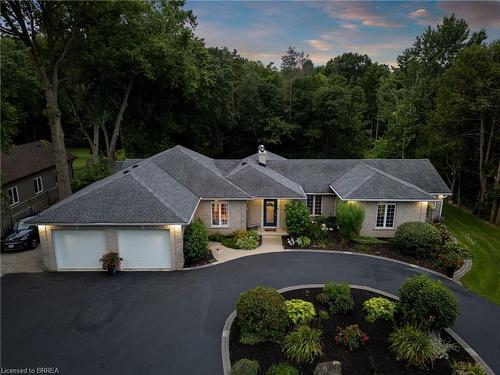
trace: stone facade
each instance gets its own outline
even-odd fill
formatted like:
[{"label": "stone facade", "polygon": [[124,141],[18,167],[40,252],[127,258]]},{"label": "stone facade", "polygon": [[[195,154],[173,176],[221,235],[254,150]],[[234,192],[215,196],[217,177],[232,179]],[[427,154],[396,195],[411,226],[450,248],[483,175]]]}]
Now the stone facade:
[{"label": "stone facade", "polygon": [[87,230],[85,229],[102,230],[105,232],[106,246],[109,251],[119,252],[117,231],[127,229],[158,229],[169,230],[169,236],[172,270],[178,269],[182,269],[184,265],[183,240],[183,226],[177,225],[163,225],[141,226],[89,226],[53,226],[47,225],[38,227],[40,238],[40,249],[45,269],[51,271],[58,271],[55,248],[53,242],[53,231],[58,230]]}]

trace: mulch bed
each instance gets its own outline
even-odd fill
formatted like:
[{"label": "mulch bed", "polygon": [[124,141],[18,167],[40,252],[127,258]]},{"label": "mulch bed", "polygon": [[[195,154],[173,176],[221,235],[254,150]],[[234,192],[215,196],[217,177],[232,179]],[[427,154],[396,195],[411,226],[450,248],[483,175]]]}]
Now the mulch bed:
[{"label": "mulch bed", "polygon": [[[391,242],[380,244],[359,245],[355,243],[351,243],[345,247],[341,246],[339,241],[334,238],[329,246],[323,247],[311,246],[306,249],[328,250],[332,250],[348,252],[356,252],[370,254],[398,260],[423,267],[442,273],[442,271],[435,266],[435,261],[431,259],[422,259],[399,253]],[[282,244],[285,249],[301,249],[299,248],[290,246],[287,241],[289,236],[282,236]]]},{"label": "mulch bed", "polygon": [[205,259],[194,262],[191,262],[185,261],[184,268],[190,268],[204,265],[216,262],[216,260],[213,256],[211,252],[210,252],[209,256]]},{"label": "mulch bed", "polygon": [[[312,374],[317,364],[326,361],[337,360],[342,363],[342,373],[350,375],[381,374],[387,375],[398,374],[451,374],[449,363],[456,361],[475,362],[460,345],[458,351],[450,351],[449,356],[449,362],[445,360],[436,360],[433,369],[424,370],[408,365],[402,361],[397,361],[388,348],[388,337],[393,329],[393,322],[379,321],[370,324],[363,319],[365,315],[361,308],[364,300],[380,295],[366,291],[351,289],[355,303],[355,311],[347,314],[335,314],[322,323],[323,339],[323,356],[312,363],[300,366],[294,365],[299,368],[302,375]],[[230,338],[230,356],[232,365],[240,359],[245,358],[258,360],[261,369],[260,374],[264,374],[272,364],[283,362],[289,362],[283,354],[279,344],[268,343],[251,346],[239,343],[240,330],[236,319],[231,327]],[[334,340],[337,326],[345,326],[357,324],[370,338],[366,346],[350,352],[346,347],[336,344]],[[282,294],[286,299],[299,298],[313,303],[317,311],[328,310],[327,306],[321,305],[314,299],[321,289],[315,288],[290,291]],[[449,341],[455,341],[443,330],[442,337]]]}]

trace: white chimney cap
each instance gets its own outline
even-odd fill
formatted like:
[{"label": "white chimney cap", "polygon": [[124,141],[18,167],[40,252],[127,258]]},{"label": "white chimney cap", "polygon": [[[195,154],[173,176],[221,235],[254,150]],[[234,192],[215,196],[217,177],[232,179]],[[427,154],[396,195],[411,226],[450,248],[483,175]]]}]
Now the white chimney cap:
[{"label": "white chimney cap", "polygon": [[264,145],[259,145],[258,147],[258,151],[263,152],[265,151],[265,149]]}]

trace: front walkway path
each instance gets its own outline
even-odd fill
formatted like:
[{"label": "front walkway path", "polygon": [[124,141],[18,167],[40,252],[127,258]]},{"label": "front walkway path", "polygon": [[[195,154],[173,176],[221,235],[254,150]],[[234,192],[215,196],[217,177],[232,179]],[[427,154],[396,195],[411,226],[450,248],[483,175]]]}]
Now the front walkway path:
[{"label": "front walkway path", "polygon": [[[352,284],[369,286],[395,294],[405,279],[422,271],[406,265],[382,259],[347,254],[300,251],[283,251],[245,257],[201,269],[170,272],[123,272],[113,278],[101,272],[72,272],[5,275],[1,280],[1,366],[5,368],[58,367],[60,374],[126,375],[146,374],[193,375],[222,375],[221,348],[221,336],[225,320],[235,308],[235,302],[241,292],[258,285],[269,285],[278,289],[295,285],[345,281]],[[431,273],[431,277],[440,279],[459,297],[462,313],[453,329],[484,359],[493,370],[500,374],[500,306],[471,293],[461,286]]]},{"label": "front walkway path", "polygon": [[276,252],[285,251],[282,245],[281,236],[273,235],[263,235],[262,240],[262,245],[256,249],[252,250],[232,249],[225,246],[218,242],[210,242],[210,248],[215,259],[219,262],[224,262],[230,260],[236,259],[242,257],[252,255],[262,254],[272,252]]}]

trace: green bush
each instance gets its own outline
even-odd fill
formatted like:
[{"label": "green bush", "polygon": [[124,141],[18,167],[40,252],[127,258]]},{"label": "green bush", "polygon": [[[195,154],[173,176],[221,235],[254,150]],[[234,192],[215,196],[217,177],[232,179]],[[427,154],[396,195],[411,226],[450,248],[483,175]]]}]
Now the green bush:
[{"label": "green bush", "polygon": [[381,319],[392,321],[394,318],[394,312],[396,307],[395,303],[385,298],[381,297],[375,297],[364,301],[363,305],[363,309],[367,314],[365,318],[367,322],[374,323],[376,320]]},{"label": "green bush", "polygon": [[210,254],[208,237],[208,233],[207,229],[202,220],[198,218],[192,221],[186,228],[184,234],[184,255],[186,260],[193,262],[207,258]]},{"label": "green bush", "polygon": [[297,243],[299,247],[305,248],[310,246],[311,244],[311,239],[308,239],[310,238],[303,236],[301,236],[297,238]]},{"label": "green bush", "polygon": [[433,349],[429,335],[427,333],[409,325],[400,328],[396,328],[389,336],[390,349],[396,356],[397,360],[404,360],[410,364],[422,368],[426,368],[428,364],[433,361]]},{"label": "green bush", "polygon": [[316,295],[316,301],[322,304],[328,304],[330,302],[330,298],[327,294],[323,293],[320,293]]},{"label": "green bush", "polygon": [[388,240],[380,239],[375,237],[367,236],[360,236],[353,240],[354,243],[362,245],[370,245],[387,244],[388,242]]},{"label": "green bush", "polygon": [[397,312],[401,319],[406,322],[423,328],[436,329],[451,327],[454,323],[459,314],[459,306],[458,301],[452,292],[439,281],[431,279],[428,275],[421,275],[409,278],[403,283],[399,291],[400,300],[397,306]]},{"label": "green bush", "polygon": [[232,367],[231,371],[231,375],[256,375],[259,373],[260,367],[258,361],[244,358],[245,359],[241,359],[235,363]]},{"label": "green bush", "polygon": [[443,223],[437,223],[433,226],[439,231],[441,238],[441,243],[444,244],[448,243],[448,242],[452,241],[452,237],[451,233],[448,229],[446,225]]},{"label": "green bush", "polygon": [[256,344],[262,342],[279,342],[283,337],[289,324],[288,316],[284,298],[274,289],[269,287],[259,286],[241,294],[237,302],[236,310],[241,333],[240,341],[245,344]]},{"label": "green bush", "polygon": [[363,206],[356,204],[342,203],[337,206],[337,222],[339,234],[340,238],[344,240],[353,240],[358,237],[363,223],[365,214]]},{"label": "green bush", "polygon": [[76,169],[74,174],[74,178],[72,182],[72,189],[73,193],[84,188],[89,185],[110,175],[110,171],[106,163],[101,161],[95,164],[91,164],[87,165],[82,168]]},{"label": "green bush", "polygon": [[231,235],[232,236],[227,236],[223,238],[222,237],[221,243],[223,246],[234,249],[239,249],[238,244],[237,246],[237,241],[235,237]]},{"label": "green bush", "polygon": [[284,338],[283,346],[283,350],[285,354],[289,359],[299,363],[312,363],[315,358],[322,355],[321,338],[322,333],[320,329],[312,328],[308,326],[300,326],[295,330]]},{"label": "green bush", "polygon": [[283,362],[284,363],[275,364],[273,365],[267,370],[266,375],[299,375],[299,371],[294,367],[287,363]]},{"label": "green bush", "polygon": [[308,324],[316,317],[316,312],[313,304],[309,302],[299,299],[285,300],[285,305],[287,309],[288,316],[293,324],[298,325]]},{"label": "green bush", "polygon": [[336,333],[335,340],[336,344],[341,344],[347,347],[351,351],[358,348],[362,345],[366,345],[369,339],[369,337],[361,330],[357,324],[351,325],[344,328],[338,326],[336,329],[337,335]]},{"label": "green bush", "polygon": [[254,231],[247,231],[245,232],[240,232],[235,235],[236,241],[236,245],[241,249],[249,250],[257,248],[259,246],[259,242],[260,238],[258,233]]},{"label": "green bush", "polygon": [[346,313],[354,309],[354,302],[350,288],[350,286],[346,283],[337,284],[333,282],[327,283],[323,289],[323,293],[325,293],[329,298],[330,305],[330,309],[331,313]]},{"label": "green bush", "polygon": [[453,375],[487,375],[486,371],[483,368],[483,367],[476,363],[460,362],[458,362],[454,361],[451,366],[452,374]]},{"label": "green bush", "polygon": [[428,223],[418,222],[407,222],[399,226],[396,232],[394,240],[397,248],[400,252],[420,258],[431,258],[439,249],[441,242],[441,236],[439,231],[432,225]]},{"label": "green bush", "polygon": [[306,232],[308,236],[314,244],[319,244],[323,243],[328,240],[329,236],[329,229],[325,223],[321,223],[317,218],[314,218],[309,225]]},{"label": "green bush", "polygon": [[320,310],[318,314],[319,318],[322,320],[327,320],[331,317],[330,316],[328,312],[324,310]]},{"label": "green bush", "polygon": [[285,208],[286,224],[288,233],[293,237],[299,237],[305,235],[307,230],[309,227],[311,222],[310,219],[309,210],[306,205],[302,202],[297,200],[293,200],[286,204]]},{"label": "green bush", "polygon": [[221,233],[212,233],[210,234],[209,235],[209,241],[216,242],[222,242],[227,236]]}]

